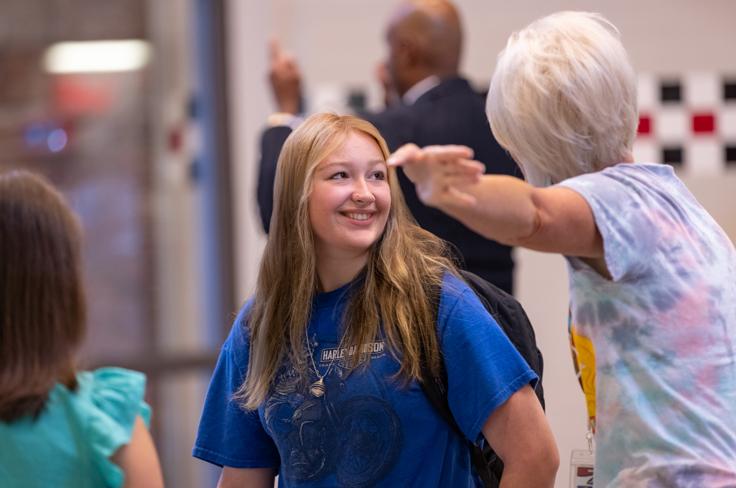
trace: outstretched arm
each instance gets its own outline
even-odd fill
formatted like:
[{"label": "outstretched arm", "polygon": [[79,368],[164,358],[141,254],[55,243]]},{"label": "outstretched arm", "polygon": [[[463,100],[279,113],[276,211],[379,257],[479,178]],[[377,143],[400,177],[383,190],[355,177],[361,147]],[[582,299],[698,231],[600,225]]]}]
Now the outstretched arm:
[{"label": "outstretched arm", "polygon": [[483,168],[481,164],[472,160],[472,150],[462,146],[431,146],[422,149],[410,144],[402,147],[389,158],[389,165],[402,166],[406,175],[416,186],[418,196],[427,205],[435,207],[464,223],[468,227],[486,237],[508,245],[527,247],[534,250],[588,258],[602,258],[603,246],[591,209],[583,197],[570,189],[560,187],[536,188],[517,178],[497,175],[482,175]]}]

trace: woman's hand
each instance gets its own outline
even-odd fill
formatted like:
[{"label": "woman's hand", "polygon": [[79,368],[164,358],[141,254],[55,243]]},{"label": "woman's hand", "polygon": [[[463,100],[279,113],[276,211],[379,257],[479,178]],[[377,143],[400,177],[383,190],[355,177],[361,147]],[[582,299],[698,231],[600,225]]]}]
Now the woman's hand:
[{"label": "woman's hand", "polygon": [[[585,258],[603,258],[602,238],[596,226],[592,211],[586,200],[579,193],[564,187],[536,188],[517,178],[503,175],[483,175],[484,165],[471,159],[474,155],[470,148],[456,145],[419,147],[413,144],[407,144],[398,149],[388,160],[389,166],[401,166],[409,179],[414,183],[418,197],[426,205],[435,207],[461,222],[472,230],[485,237],[510,246],[520,246],[535,250]],[[601,260],[595,269],[604,269],[605,265]]]},{"label": "woman's hand", "polygon": [[407,176],[415,185],[417,194],[420,200],[426,205],[439,208],[449,205],[462,207],[473,206],[476,202],[475,197],[463,190],[468,187],[478,182],[485,169],[483,164],[472,159],[474,151],[469,147],[457,145],[431,146],[420,148],[414,144],[406,144],[400,148],[389,157],[388,166],[401,166]]}]

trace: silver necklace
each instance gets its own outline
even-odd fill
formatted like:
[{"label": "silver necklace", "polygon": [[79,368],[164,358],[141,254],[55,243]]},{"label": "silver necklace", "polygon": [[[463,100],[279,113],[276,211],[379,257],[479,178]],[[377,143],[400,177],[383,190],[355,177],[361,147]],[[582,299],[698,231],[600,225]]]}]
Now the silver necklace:
[{"label": "silver necklace", "polygon": [[309,391],[311,395],[317,398],[322,397],[326,392],[326,387],[324,383],[324,378],[329,374],[338,358],[339,358],[342,347],[343,337],[338,345],[336,355],[330,362],[324,374],[320,375],[319,371],[314,360],[314,355],[310,345],[310,342],[308,334],[308,327],[305,327],[305,336],[308,354],[315,374],[318,378],[318,380],[312,383],[309,388]]}]

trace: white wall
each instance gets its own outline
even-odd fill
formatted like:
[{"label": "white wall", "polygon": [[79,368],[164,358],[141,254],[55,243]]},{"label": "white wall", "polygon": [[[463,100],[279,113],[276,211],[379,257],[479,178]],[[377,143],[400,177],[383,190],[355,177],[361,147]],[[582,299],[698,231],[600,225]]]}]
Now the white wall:
[{"label": "white wall", "polygon": [[[155,314],[157,326],[157,349],[164,356],[170,357],[208,351],[209,344],[203,322],[201,254],[202,250],[201,197],[199,189],[189,178],[190,165],[197,151],[197,136],[187,108],[194,86],[194,66],[191,10],[188,0],[172,0],[165,3],[155,1],[147,2],[146,20],[156,56],[150,72],[150,101],[152,181],[151,204],[155,249]],[[160,376],[155,387],[156,405],[153,414],[157,429],[154,433],[167,486],[203,486],[212,479],[211,470],[203,463],[192,459],[190,452],[209,378],[200,372]],[[180,130],[184,146],[175,149],[168,144],[170,133]]]},{"label": "white wall", "polygon": [[[309,94],[331,85],[358,85],[378,90],[372,76],[375,63],[384,56],[383,25],[395,2],[388,0],[275,0],[269,3],[256,0],[232,0],[230,20],[231,94],[237,204],[239,266],[238,287],[243,296],[251,292],[263,240],[257,225],[254,192],[258,131],[272,107],[266,85],[266,43],[269,35],[276,35],[298,57]],[[497,53],[502,49],[510,32],[545,14],[564,9],[594,9],[604,14],[618,26],[637,70],[663,75],[694,71],[736,74],[736,56],[731,52],[736,45],[736,31],[732,25],[736,15],[736,3],[729,0],[710,0],[706,2],[675,0],[564,1],[560,0],[531,1],[463,0],[458,2],[466,25],[466,46],[463,70],[479,87],[489,80]],[[584,447],[586,417],[583,399],[573,373],[567,339],[567,280],[562,258],[521,250],[517,255],[517,294],[536,326],[538,341],[546,359],[545,384],[548,416],[559,444],[562,461],[556,487],[567,486],[570,449]],[[723,178],[685,179],[697,195],[736,241],[736,174],[733,170]]]},{"label": "white wall", "polygon": [[267,43],[272,31],[272,4],[258,0],[231,0],[226,3],[228,52],[227,57],[231,124],[233,193],[236,244],[235,249],[237,295],[243,301],[252,293],[259,259],[265,239],[261,228],[256,201],[257,162],[259,148],[258,135],[271,109],[269,89],[267,83]]},{"label": "white wall", "polygon": [[[489,80],[497,54],[503,47],[509,34],[539,17],[555,11],[572,9],[595,10],[605,15],[619,27],[635,67],[639,70],[666,73],[687,70],[717,70],[734,73],[736,69],[736,57],[727,55],[736,44],[736,29],[732,29],[736,6],[731,0],[710,0],[703,2],[688,0],[660,0],[578,1],[548,0],[504,2],[496,0],[458,0],[458,4],[465,24],[466,46],[463,64],[464,72],[478,82]],[[262,31],[280,38],[298,56],[309,86],[332,82],[365,84],[372,81],[373,66],[384,54],[384,24],[395,2],[390,0],[272,0],[262,7],[258,16],[250,19]],[[254,31],[239,34],[257,45],[232,46],[237,50],[258,50],[260,40],[254,37]],[[245,18],[232,19],[243,30]]]}]

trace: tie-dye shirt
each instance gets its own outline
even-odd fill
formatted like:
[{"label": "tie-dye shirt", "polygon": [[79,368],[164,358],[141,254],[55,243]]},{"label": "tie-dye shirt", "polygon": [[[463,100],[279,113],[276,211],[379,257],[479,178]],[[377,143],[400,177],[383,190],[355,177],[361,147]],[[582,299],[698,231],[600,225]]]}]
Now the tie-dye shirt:
[{"label": "tie-dye shirt", "polygon": [[573,319],[578,333],[590,339],[595,347],[597,412],[595,487],[736,487],[736,250],[727,236],[667,165],[623,163],[593,174],[582,175],[559,183],[581,194],[589,204],[603,239],[605,261],[612,279],[603,278],[579,259],[568,258]]}]

